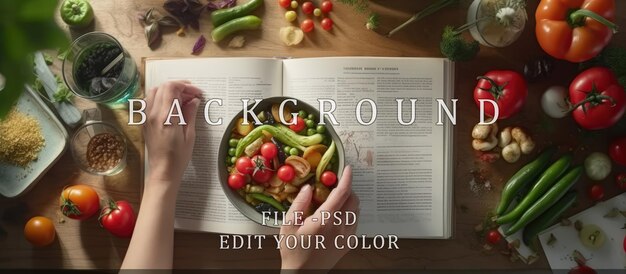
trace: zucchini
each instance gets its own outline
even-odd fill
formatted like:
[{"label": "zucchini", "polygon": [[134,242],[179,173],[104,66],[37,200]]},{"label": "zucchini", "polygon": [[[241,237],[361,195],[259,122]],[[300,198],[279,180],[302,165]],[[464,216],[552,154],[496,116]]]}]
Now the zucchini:
[{"label": "zucchini", "polygon": [[522,189],[538,176],[540,173],[544,171],[551,158],[556,151],[556,148],[550,148],[545,151],[533,161],[523,167],[516,173],[512,176],[503,188],[500,201],[496,209],[496,216],[502,215],[506,212],[510,204],[514,198],[520,191]]},{"label": "zucchini", "polygon": [[563,214],[563,213],[573,205],[577,199],[577,193],[574,191],[567,193],[555,204],[542,214],[536,219],[531,222],[524,228],[523,235],[523,241],[526,245],[530,245],[531,241],[542,231],[546,229],[555,223]]},{"label": "zucchini", "polygon": [[571,163],[572,157],[570,154],[562,157],[554,163],[543,173],[527,195],[522,200],[512,211],[502,216],[496,217],[496,223],[501,225],[503,224],[510,223],[520,218],[524,213],[530,207],[551,187],[552,187],[557,180],[569,167]]},{"label": "zucchini", "polygon": [[567,192],[580,178],[583,172],[583,168],[579,166],[571,170],[564,176],[527,210],[514,224],[505,231],[505,236],[508,236],[516,232],[538,217],[563,197]]}]

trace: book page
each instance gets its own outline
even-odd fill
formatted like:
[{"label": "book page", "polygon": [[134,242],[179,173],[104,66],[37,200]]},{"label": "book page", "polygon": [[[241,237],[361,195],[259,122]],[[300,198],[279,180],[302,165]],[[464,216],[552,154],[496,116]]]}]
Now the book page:
[{"label": "book page", "polygon": [[[346,155],[346,163],[353,166],[353,188],[360,200],[359,232],[371,236],[379,234],[393,234],[406,238],[440,238],[449,237],[449,204],[451,190],[447,188],[445,145],[444,126],[437,126],[437,98],[444,98],[446,66],[444,60],[431,58],[318,58],[285,60],[283,67],[283,95],[300,99],[319,109],[318,99],[334,99],[338,107],[334,113],[339,125],[333,127],[341,137]],[[377,108],[377,117],[374,123],[368,126],[361,125],[357,122],[356,109],[358,102],[365,98],[375,101]],[[410,121],[411,105],[410,98],[417,99],[415,120],[413,124],[405,126],[399,124],[396,98],[404,98],[402,116],[405,123]],[[372,116],[372,106],[365,102],[362,107],[362,120],[367,123]]]},{"label": "book page", "polygon": [[[249,220],[232,205],[225,195],[219,181],[217,162],[225,159],[217,159],[220,141],[230,121],[242,108],[241,98],[250,98],[253,104],[253,100],[281,95],[282,67],[280,60],[255,58],[211,58],[195,59],[146,60],[146,91],[170,80],[189,80],[203,91],[203,100],[197,116],[195,145],[191,161],[184,175],[182,184],[177,198],[175,228],[183,230],[204,231],[222,233],[244,234],[275,233],[277,230],[264,227]],[[213,103],[209,109],[209,118],[214,121],[221,117],[224,123],[219,126],[208,125],[204,118],[204,107],[210,98],[218,98],[223,100],[223,107]]]}]

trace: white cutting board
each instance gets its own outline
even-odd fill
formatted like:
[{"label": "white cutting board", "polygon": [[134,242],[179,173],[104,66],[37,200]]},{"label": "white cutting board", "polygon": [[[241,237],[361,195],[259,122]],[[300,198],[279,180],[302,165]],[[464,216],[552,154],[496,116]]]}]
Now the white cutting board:
[{"label": "white cutting board", "polygon": [[[601,202],[586,210],[568,218],[573,224],[569,226],[564,226],[557,224],[540,233],[539,237],[542,247],[552,269],[555,270],[568,270],[576,266],[572,253],[577,250],[588,260],[586,264],[600,273],[607,269],[614,269],[609,273],[615,273],[615,269],[626,269],[626,255],[623,248],[623,241],[626,234],[626,229],[622,229],[626,222],[626,218],[620,214],[616,217],[611,218],[603,217],[614,208],[616,208],[622,211],[626,210],[626,192],[607,201]],[[585,247],[579,239],[578,232],[574,227],[573,223],[579,219],[583,224],[594,224],[600,227],[604,232],[606,236],[606,241],[600,249],[596,250],[592,250]],[[550,234],[554,235],[557,241],[550,245],[547,244]]]}]

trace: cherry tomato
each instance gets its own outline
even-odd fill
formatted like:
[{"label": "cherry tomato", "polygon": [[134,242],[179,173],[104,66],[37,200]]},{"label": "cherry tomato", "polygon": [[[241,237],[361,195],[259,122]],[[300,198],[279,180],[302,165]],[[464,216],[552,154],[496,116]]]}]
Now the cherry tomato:
[{"label": "cherry tomato", "polygon": [[600,184],[594,184],[589,188],[588,192],[589,198],[593,201],[599,201],[603,199],[605,194],[604,187]]},{"label": "cherry tomato", "polygon": [[107,206],[102,209],[99,219],[101,225],[112,234],[117,237],[124,238],[128,238],[132,236],[136,221],[136,215],[131,205],[126,201],[117,201],[110,200]]},{"label": "cherry tomato", "polygon": [[331,12],[333,8],[333,5],[331,1],[324,1],[323,3],[322,1],[321,8],[322,12],[327,13]]},{"label": "cherry tomato", "polygon": [[623,166],[626,166],[626,136],[624,136],[616,139],[610,144],[609,149],[609,155],[612,159],[614,161],[619,164]]},{"label": "cherry tomato", "polygon": [[313,13],[313,12],[315,8],[313,3],[309,1],[302,3],[302,10],[304,14],[309,14]]},{"label": "cherry tomato", "polygon": [[96,191],[88,185],[73,185],[65,188],[61,194],[60,201],[60,211],[66,216],[73,219],[82,220],[88,219],[99,211],[100,205],[99,197]]},{"label": "cherry tomato", "polygon": [[568,273],[569,274],[597,274],[597,272],[595,270],[588,266],[584,265],[578,265],[570,270]]},{"label": "cherry tomato", "polygon": [[307,33],[313,31],[314,27],[314,23],[313,20],[309,19],[305,19],[301,24],[300,27],[303,32]]},{"label": "cherry tomato", "polygon": [[53,223],[50,219],[45,217],[38,216],[30,219],[26,224],[24,228],[24,233],[25,237],[32,245],[36,246],[41,247],[49,245],[54,242],[56,233],[55,228]]},{"label": "cherry tomato", "polygon": [[337,181],[337,177],[335,173],[331,171],[326,171],[321,175],[320,180],[320,182],[324,185],[328,187],[330,187],[334,185]]},{"label": "cherry tomato", "polygon": [[291,4],[291,0],[279,0],[278,2],[281,7],[285,8],[289,8]]},{"label": "cherry tomato", "polygon": [[502,239],[502,237],[500,233],[495,229],[488,231],[487,235],[486,236],[486,241],[491,244],[494,245],[498,244]]},{"label": "cherry tomato", "polygon": [[292,22],[296,20],[297,18],[297,13],[294,11],[290,10],[285,13],[285,20],[289,21],[287,22]]},{"label": "cherry tomato", "polygon": [[621,173],[616,176],[616,182],[620,190],[626,190],[626,173]]},{"label": "cherry tomato", "polygon": [[238,158],[235,164],[235,166],[238,172],[244,174],[252,174],[252,173],[254,169],[254,164],[250,158],[246,156],[241,156],[243,157]]},{"label": "cherry tomato", "polygon": [[305,129],[306,128],[306,124],[304,120],[304,119],[299,116],[297,116],[297,118],[296,123],[289,126],[289,128],[295,132],[299,132]]},{"label": "cherry tomato", "polygon": [[264,143],[261,147],[260,151],[262,156],[266,158],[267,159],[272,159],[276,157],[278,153],[278,150],[275,144],[270,142],[266,143]]},{"label": "cherry tomato", "polygon": [[245,178],[243,174],[235,173],[236,174],[231,174],[228,179],[228,184],[232,189],[236,190],[240,189],[245,186]]},{"label": "cherry tomato", "polygon": [[333,20],[329,18],[324,18],[321,22],[322,28],[327,31],[331,30],[333,27]]},{"label": "cherry tomato", "polygon": [[271,169],[270,170],[271,165],[270,161],[266,158],[261,155],[257,155],[252,158],[252,162],[254,165],[254,169],[252,173],[252,176],[253,180],[259,183],[264,183],[268,181],[272,177],[273,173]]},{"label": "cherry tomato", "polygon": [[299,5],[297,1],[293,0],[295,1],[291,1],[290,5],[292,9],[296,9],[298,6]]},{"label": "cherry tomato", "polygon": [[277,175],[280,180],[284,182],[290,182],[294,179],[295,175],[295,171],[293,167],[290,165],[284,165],[280,167],[277,172]]}]

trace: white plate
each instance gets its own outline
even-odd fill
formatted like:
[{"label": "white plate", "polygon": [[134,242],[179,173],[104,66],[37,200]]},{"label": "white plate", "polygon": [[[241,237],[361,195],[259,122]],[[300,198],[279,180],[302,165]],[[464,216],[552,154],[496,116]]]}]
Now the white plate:
[{"label": "white plate", "polygon": [[39,122],[45,141],[44,146],[40,152],[37,159],[24,168],[6,163],[0,162],[0,195],[11,198],[19,195],[30,189],[63,154],[67,147],[68,133],[57,118],[35,92],[28,86],[19,99],[17,105],[18,110],[35,118]]}]

